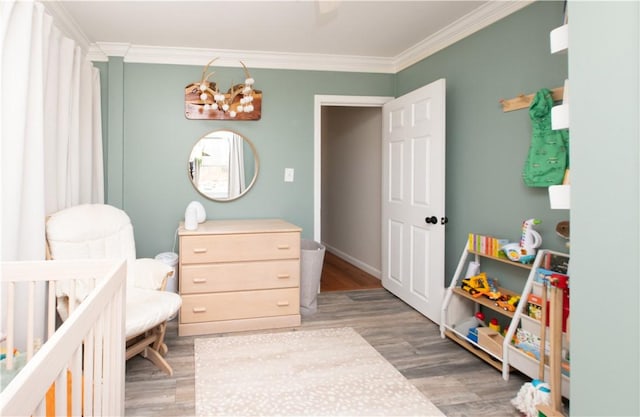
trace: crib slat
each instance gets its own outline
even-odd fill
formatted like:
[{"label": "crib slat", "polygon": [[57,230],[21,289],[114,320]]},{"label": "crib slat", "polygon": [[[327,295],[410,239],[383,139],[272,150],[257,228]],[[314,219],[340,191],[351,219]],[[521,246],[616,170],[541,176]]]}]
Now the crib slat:
[{"label": "crib slat", "polygon": [[55,381],[55,416],[61,416],[68,415],[67,410],[67,376],[66,367],[64,367],[57,377]]},{"label": "crib slat", "polygon": [[33,356],[34,350],[34,336],[35,328],[34,330],[35,301],[35,281],[30,281],[28,285],[28,294],[27,317],[27,361],[31,360]]},{"label": "crib slat", "polygon": [[[120,343],[121,347],[115,350],[119,355],[116,359],[113,378],[119,381],[125,381],[126,355],[126,346],[125,327],[126,286],[123,284],[123,291],[118,292],[113,303],[115,312],[112,343]],[[117,394],[113,411],[115,416],[124,414],[125,391],[125,384],[121,384],[120,386],[116,386]]]},{"label": "crib slat", "polygon": [[[103,378],[107,379],[110,378],[110,373],[112,365],[113,356],[112,353],[111,344],[109,343],[110,337],[108,321],[112,313],[111,305],[101,317],[101,325],[103,332],[103,347],[105,362],[103,369]],[[103,409],[106,414],[111,410],[111,386],[105,386],[102,393]]]},{"label": "crib slat", "polygon": [[34,417],[42,417],[46,416],[46,396],[38,405],[36,409],[33,414]]},{"label": "crib slat", "polygon": [[71,316],[75,309],[76,303],[76,290],[77,280],[74,280],[71,286],[68,300],[68,315]]},{"label": "crib slat", "polygon": [[94,403],[93,414],[98,415],[104,415],[102,412],[102,385],[99,381],[103,381],[103,376],[102,372],[103,366],[103,359],[104,357],[102,348],[103,346],[103,336],[102,327],[100,324],[100,317],[94,325],[95,333],[95,347],[94,356],[95,360],[93,370],[94,380],[98,382],[94,391]]},{"label": "crib slat", "polygon": [[[112,305],[113,313],[110,317],[110,343],[113,347],[113,360],[112,373],[111,377],[117,380],[124,379],[126,340],[119,335],[124,334],[124,296],[122,292],[116,296]],[[121,408],[124,401],[124,385],[114,385],[112,388],[112,412],[116,414],[121,413]]]},{"label": "crib slat", "polygon": [[14,330],[15,316],[15,301],[14,303],[15,295],[15,282],[9,282],[8,285],[7,314],[7,320],[6,324],[7,328],[6,347],[7,345],[6,362],[7,370],[13,370],[14,360],[13,355],[14,343],[14,336],[15,328]]},{"label": "crib slat", "polygon": [[82,381],[83,377],[82,370],[82,355],[83,349],[81,344],[75,352],[70,362],[71,378],[71,416],[81,416],[82,390]]},{"label": "crib slat", "polygon": [[[110,380],[111,376],[111,372],[114,365],[113,360],[113,352],[111,340],[111,336],[109,322],[113,312],[113,304],[110,304],[103,314],[101,316],[101,326],[103,329],[103,339],[106,362],[103,376],[106,380]],[[106,414],[110,413],[113,407],[113,395],[112,391],[113,387],[109,386],[103,386],[103,408]]]},{"label": "crib slat", "polygon": [[95,333],[92,328],[88,333],[84,343],[84,350],[85,354],[83,359],[84,363],[83,368],[84,371],[83,376],[83,390],[84,396],[83,407],[83,411],[82,415],[86,417],[90,417],[94,415],[93,410],[94,374],[93,370],[94,364],[93,360],[94,356],[95,345],[94,341],[95,337]]},{"label": "crib slat", "polygon": [[56,281],[49,281],[48,286],[47,314],[48,325],[47,326],[47,340],[52,337],[52,336],[55,331],[56,305]]}]

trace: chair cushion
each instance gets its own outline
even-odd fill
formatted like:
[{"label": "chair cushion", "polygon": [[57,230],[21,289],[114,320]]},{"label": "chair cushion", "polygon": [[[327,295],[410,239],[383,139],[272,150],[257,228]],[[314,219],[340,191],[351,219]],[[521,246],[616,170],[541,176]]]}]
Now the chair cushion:
[{"label": "chair cushion", "polygon": [[169,273],[173,273],[173,267],[155,259],[147,258],[140,258],[133,261],[132,276],[128,277],[127,281],[129,288],[133,286],[144,289],[152,289],[157,290],[161,288],[165,278]]},{"label": "chair cushion", "polygon": [[126,337],[135,336],[165,321],[176,314],[182,303],[182,299],[179,295],[172,292],[143,289],[128,286],[126,298]]},{"label": "chair cushion", "polygon": [[[135,245],[132,226],[129,217],[124,211],[112,206],[100,204],[85,204],[64,209],[50,216],[46,225],[47,239],[52,259],[99,259],[110,258],[127,260],[126,337],[134,336],[152,328],[176,314],[181,305],[181,296],[171,292],[157,291],[162,285],[164,279],[173,268],[155,259],[135,259]],[[67,316],[71,282],[63,280],[59,282],[56,288],[58,299],[58,311],[64,321]],[[76,303],[81,302],[90,292],[93,285],[90,281],[78,281],[76,288]]]},{"label": "chair cushion", "polygon": [[113,206],[98,204],[86,204],[69,207],[51,215],[47,221],[46,229],[47,237],[53,259],[75,259],[118,258],[135,259],[135,245],[132,226],[129,218],[125,212]]}]

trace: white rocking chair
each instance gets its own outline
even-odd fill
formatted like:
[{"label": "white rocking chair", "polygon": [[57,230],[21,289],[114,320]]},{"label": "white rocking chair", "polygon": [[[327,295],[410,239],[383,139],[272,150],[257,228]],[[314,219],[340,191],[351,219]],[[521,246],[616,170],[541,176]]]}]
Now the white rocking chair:
[{"label": "white rocking chair", "polygon": [[[172,276],[173,268],[155,259],[136,259],[135,245],[132,225],[126,212],[112,206],[99,204],[87,204],[64,209],[50,216],[46,224],[47,247],[49,258],[58,260],[67,259],[86,259],[123,258],[127,259],[127,278],[125,319],[126,323],[126,360],[138,354],[148,359],[167,374],[172,375],[173,370],[164,357],[168,350],[164,340],[167,320],[175,315],[181,306],[181,297],[175,293],[164,291],[167,281]],[[58,311],[63,321],[68,317],[70,289],[61,284],[57,288]],[[88,294],[91,288],[78,286],[75,289],[75,304],[81,302]]]}]

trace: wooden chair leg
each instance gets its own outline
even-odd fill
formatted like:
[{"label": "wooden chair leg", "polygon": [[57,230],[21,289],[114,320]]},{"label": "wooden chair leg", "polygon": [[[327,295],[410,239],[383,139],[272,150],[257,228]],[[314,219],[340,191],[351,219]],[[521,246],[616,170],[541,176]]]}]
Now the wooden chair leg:
[{"label": "wooden chair leg", "polygon": [[[163,344],[164,346],[164,338],[166,333],[166,329],[167,325],[166,322],[164,322],[160,324],[153,330],[156,334],[157,336],[156,342],[154,342],[153,347],[156,350],[160,352],[162,349]],[[165,348],[166,350],[166,345]]]},{"label": "wooden chair leg", "polygon": [[164,372],[171,376],[174,374],[172,368],[161,354],[156,350],[149,346],[144,352],[143,357],[149,360],[157,367]]},{"label": "wooden chair leg", "polygon": [[[164,358],[168,351],[168,348],[164,342],[164,337],[166,333],[166,322],[165,322],[146,332],[143,337],[138,337],[131,341],[131,345],[127,347],[127,359],[139,354],[143,357],[149,360],[156,366],[170,376],[174,374],[172,368]],[[133,340],[137,341],[135,344]]]}]

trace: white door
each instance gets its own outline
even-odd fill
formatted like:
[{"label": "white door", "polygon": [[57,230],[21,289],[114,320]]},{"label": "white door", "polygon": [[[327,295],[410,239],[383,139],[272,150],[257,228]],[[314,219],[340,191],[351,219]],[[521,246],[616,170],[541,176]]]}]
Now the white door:
[{"label": "white door", "polygon": [[382,283],[385,288],[436,323],[440,322],[441,306],[444,290],[444,268],[445,178],[445,79],[441,79],[387,103],[383,106],[382,161],[383,186],[382,199]]}]

